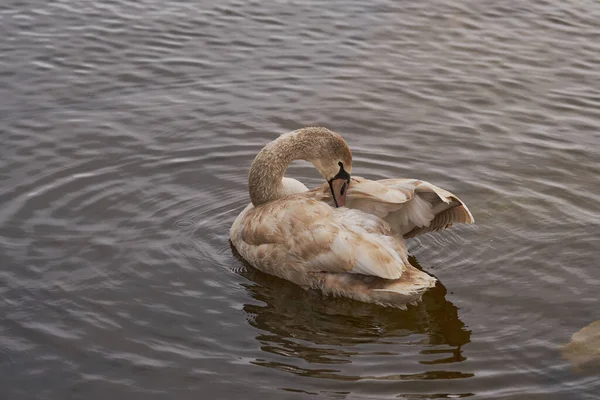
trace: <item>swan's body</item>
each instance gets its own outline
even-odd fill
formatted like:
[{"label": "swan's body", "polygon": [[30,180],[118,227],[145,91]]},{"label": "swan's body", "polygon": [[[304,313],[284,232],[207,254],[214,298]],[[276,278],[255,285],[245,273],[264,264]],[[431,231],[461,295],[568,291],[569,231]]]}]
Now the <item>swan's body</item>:
[{"label": "swan's body", "polygon": [[[352,298],[361,301],[399,307],[418,300],[427,289],[435,285],[436,279],[409,264],[404,238],[448,227],[453,223],[473,223],[473,218],[465,205],[449,192],[428,183],[412,179],[391,179],[373,181],[358,177],[350,178],[351,162],[350,150],[340,136],[324,128],[305,128],[281,136],[266,146],[254,160],[249,175],[250,196],[252,201],[235,220],[230,231],[231,242],[246,261],[259,270],[293,282],[303,287],[320,289],[325,293]],[[297,158],[311,161],[329,182],[310,191],[297,180],[282,177],[289,163]]]}]

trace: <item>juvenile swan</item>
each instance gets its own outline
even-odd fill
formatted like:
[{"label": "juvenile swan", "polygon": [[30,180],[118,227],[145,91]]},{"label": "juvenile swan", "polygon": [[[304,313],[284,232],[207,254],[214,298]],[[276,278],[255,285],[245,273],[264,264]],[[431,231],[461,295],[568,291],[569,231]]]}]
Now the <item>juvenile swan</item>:
[{"label": "juvenile swan", "polygon": [[[282,135],[265,146],[254,159],[249,172],[249,191],[251,202],[237,217],[230,230],[230,240],[241,256],[254,267],[264,272],[288,280],[305,288],[319,289],[324,293],[387,306],[405,308],[407,303],[416,303],[427,289],[435,285],[436,279],[409,264],[404,238],[450,227],[454,223],[474,223],[473,217],[462,201],[449,192],[423,181],[412,179],[389,179],[374,181],[352,176],[352,157],[350,149],[340,135],[323,127],[308,127]],[[311,191],[297,180],[283,177],[288,165],[295,160],[306,160],[312,163],[327,182]]]}]

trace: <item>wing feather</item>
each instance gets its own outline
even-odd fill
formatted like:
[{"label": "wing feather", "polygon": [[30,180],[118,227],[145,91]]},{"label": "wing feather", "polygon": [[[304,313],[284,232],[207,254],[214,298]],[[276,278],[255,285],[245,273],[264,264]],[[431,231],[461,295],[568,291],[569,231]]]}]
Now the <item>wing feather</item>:
[{"label": "wing feather", "polygon": [[[374,215],[385,220],[390,226],[394,234],[406,237],[413,237],[425,233],[444,229],[458,223],[473,223],[474,219],[467,207],[460,199],[448,191],[424,181],[413,179],[388,179],[373,181],[358,177],[353,177],[346,199],[346,207],[356,209]],[[327,196],[326,190],[322,195]]]},{"label": "wing feather", "polygon": [[[250,210],[245,217],[240,239],[247,244],[266,250],[265,245],[278,246],[284,251],[275,251],[268,253],[277,255],[284,254],[289,264],[301,266],[309,272],[338,272],[364,274],[389,279],[399,279],[406,268],[406,256],[399,253],[386,235],[391,230],[384,221],[357,210],[350,210],[346,208],[334,209],[322,202],[299,195],[271,202]],[[261,259],[262,264],[267,260]]]}]

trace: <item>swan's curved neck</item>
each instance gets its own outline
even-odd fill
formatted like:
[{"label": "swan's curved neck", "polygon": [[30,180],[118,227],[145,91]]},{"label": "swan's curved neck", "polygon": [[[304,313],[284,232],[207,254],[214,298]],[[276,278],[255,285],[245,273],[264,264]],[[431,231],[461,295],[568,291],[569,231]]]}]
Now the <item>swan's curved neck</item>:
[{"label": "swan's curved neck", "polygon": [[310,161],[320,157],[321,150],[310,133],[309,128],[299,130],[282,135],[280,137],[266,145],[259,153],[254,160],[249,171],[249,191],[251,200],[254,206],[278,199],[286,195],[282,181],[287,168],[292,161],[297,160],[306,160]]}]

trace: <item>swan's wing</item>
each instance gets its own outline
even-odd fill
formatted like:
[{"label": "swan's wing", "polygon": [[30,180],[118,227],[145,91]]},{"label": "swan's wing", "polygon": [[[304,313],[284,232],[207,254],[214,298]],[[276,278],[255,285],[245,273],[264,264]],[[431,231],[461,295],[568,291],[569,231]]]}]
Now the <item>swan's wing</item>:
[{"label": "swan's wing", "polygon": [[[467,207],[460,199],[451,193],[427,182],[414,179],[389,179],[373,181],[358,177],[353,177],[346,198],[346,207],[360,210],[364,212],[378,216],[388,222],[394,233],[406,237],[412,237],[428,232],[435,231],[450,227],[453,223],[473,223],[474,219]],[[324,200],[328,200],[327,189],[324,187],[317,191]]]},{"label": "swan's wing", "polygon": [[385,236],[390,232],[389,226],[379,218],[356,210],[342,209],[333,209],[323,202],[310,198],[306,195],[297,195],[271,202],[248,211],[239,230],[239,237],[234,237],[232,228],[232,238],[250,247],[249,251],[256,251],[257,264],[270,265],[274,268],[301,268],[308,272],[338,272],[363,274],[389,279],[399,279],[406,268],[405,255],[401,252],[403,243],[395,243],[393,238]]},{"label": "swan's wing", "polygon": [[462,223],[473,224],[474,219],[467,206],[456,196],[450,192],[427,182],[413,179],[386,179],[377,182],[391,189],[398,190],[404,193],[412,192],[412,198],[407,203],[403,211],[390,213],[385,219],[407,238],[451,227],[453,224]]}]

